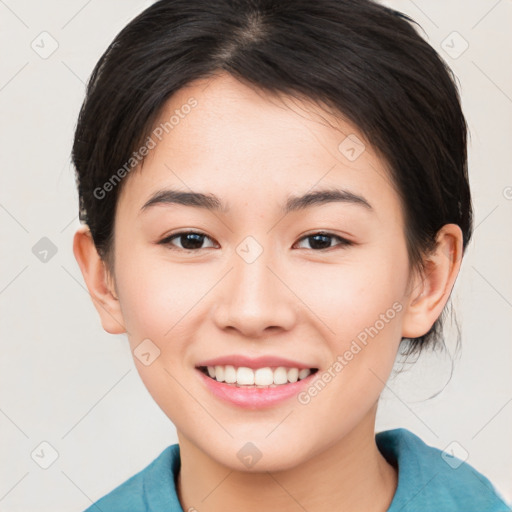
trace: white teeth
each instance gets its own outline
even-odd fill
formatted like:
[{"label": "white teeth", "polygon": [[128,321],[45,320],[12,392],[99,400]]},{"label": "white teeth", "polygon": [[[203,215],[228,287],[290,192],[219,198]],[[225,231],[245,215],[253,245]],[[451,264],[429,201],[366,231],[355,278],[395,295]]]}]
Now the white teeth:
[{"label": "white teeth", "polygon": [[297,382],[299,374],[299,370],[296,368],[292,368],[287,371],[287,377],[288,381],[292,383]]},{"label": "white teeth", "polygon": [[265,367],[254,370],[247,367],[235,367],[231,365],[218,365],[216,366],[207,366],[207,372],[210,377],[220,382],[225,382],[229,384],[235,384],[239,386],[272,386],[283,385],[289,383],[294,383],[307,377],[311,374],[311,369],[304,369],[280,367],[275,368]]},{"label": "white teeth", "polygon": [[287,378],[287,369],[283,367],[278,367],[274,372],[274,384],[278,385],[281,384],[286,384],[288,379]]},{"label": "white teeth", "polygon": [[309,376],[310,374],[311,373],[309,369],[301,369],[298,374],[298,379],[301,380]]},{"label": "white teeth", "polygon": [[254,385],[255,379],[254,371],[252,369],[245,367],[239,367],[236,372],[236,383],[239,385]]},{"label": "white teeth", "polygon": [[236,369],[232,366],[231,365],[227,365],[226,367],[225,365],[224,379],[226,383],[235,383],[237,380],[237,373]]},{"label": "white teeth", "polygon": [[224,381],[224,366],[215,366],[215,377],[217,381],[222,382]]},{"label": "white teeth", "polygon": [[272,369],[268,367],[264,368],[260,368],[255,371],[255,385],[268,386],[274,383],[274,378]]}]

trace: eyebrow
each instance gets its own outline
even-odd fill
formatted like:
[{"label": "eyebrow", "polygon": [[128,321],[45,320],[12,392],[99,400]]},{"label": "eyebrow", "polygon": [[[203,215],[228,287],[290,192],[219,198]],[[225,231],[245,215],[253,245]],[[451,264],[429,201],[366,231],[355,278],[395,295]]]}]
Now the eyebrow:
[{"label": "eyebrow", "polygon": [[[361,206],[368,210],[373,211],[371,204],[363,197],[347,190],[335,188],[329,188],[311,192],[298,196],[289,196],[283,208],[285,214],[315,206],[336,202],[352,204]],[[157,205],[175,204],[200,208],[225,213],[230,210],[218,197],[213,194],[207,194],[196,192],[187,192],[170,189],[166,189],[155,192],[141,208],[142,211],[146,210],[151,207]]]}]

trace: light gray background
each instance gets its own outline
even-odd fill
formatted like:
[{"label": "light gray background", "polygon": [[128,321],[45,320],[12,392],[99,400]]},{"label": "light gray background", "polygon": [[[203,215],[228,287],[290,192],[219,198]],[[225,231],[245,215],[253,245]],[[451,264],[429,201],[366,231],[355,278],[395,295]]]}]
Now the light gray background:
[{"label": "light gray background", "polygon": [[[72,1],[0,0],[0,39],[2,61],[0,66],[1,152],[0,220],[2,243],[0,275],[1,337],[0,378],[0,512],[53,511],[80,511],[148,464],[168,445],[176,442],[175,428],[155,404],[138,377],[125,337],[103,332],[72,253],[72,237],[77,226],[77,198],[70,158],[73,131],[84,94],[84,84],[98,58],[125,24],[152,2],[136,0]],[[458,77],[471,134],[470,171],[475,210],[475,231],[452,297],[463,331],[462,356],[455,361],[455,373],[442,392],[430,401],[425,399],[444,388],[451,370],[448,357],[424,354],[410,370],[388,381],[380,406],[376,431],[398,427],[409,428],[427,443],[444,449],[453,442],[454,454],[467,455],[467,461],[492,480],[508,501],[512,501],[512,269],[511,262],[512,188],[512,82],[511,51],[512,4],[511,0],[435,1],[388,0],[386,4],[411,15],[422,25],[427,39],[441,53]],[[42,237],[49,237],[58,252],[43,263],[31,250]],[[51,50],[52,38],[59,44],[55,52],[44,59],[39,53]],[[46,470],[38,465],[52,462],[52,448],[59,456]],[[453,333],[446,343],[454,351]]]}]

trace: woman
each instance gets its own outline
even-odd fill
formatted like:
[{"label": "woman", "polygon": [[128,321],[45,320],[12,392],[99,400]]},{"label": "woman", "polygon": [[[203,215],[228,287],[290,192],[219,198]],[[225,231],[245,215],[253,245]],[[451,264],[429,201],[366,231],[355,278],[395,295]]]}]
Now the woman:
[{"label": "woman", "polygon": [[471,466],[427,445],[405,428],[374,434],[378,400],[401,346],[414,353],[440,342],[441,318],[473,229],[466,154],[466,124],[451,74],[433,49],[419,36],[405,16],[371,1],[159,1],[147,9],[120,33],[101,58],[92,75],[78,123],[73,151],[84,227],[75,234],[74,251],[104,328],[112,334],[127,333],[139,374],[152,397],[177,428],[179,443],[166,448],[153,463],[96,503],[101,510],[216,510],[493,511],[509,510],[490,482]]}]

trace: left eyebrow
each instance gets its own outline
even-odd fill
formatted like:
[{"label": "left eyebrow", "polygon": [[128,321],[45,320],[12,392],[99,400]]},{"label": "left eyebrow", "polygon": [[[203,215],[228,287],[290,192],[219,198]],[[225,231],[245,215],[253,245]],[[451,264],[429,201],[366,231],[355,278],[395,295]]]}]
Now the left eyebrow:
[{"label": "left eyebrow", "polygon": [[301,196],[293,196],[289,197],[283,209],[285,213],[301,210],[313,206],[336,202],[342,202],[361,206],[373,212],[373,208],[371,205],[364,197],[344,189],[332,188],[328,188],[309,193],[307,193]]},{"label": "left eyebrow", "polygon": [[[334,202],[342,202],[361,206],[373,212],[373,207],[364,197],[344,189],[328,188],[309,193],[299,196],[289,196],[283,208],[285,214],[295,211]],[[213,194],[207,194],[196,192],[186,192],[168,189],[158,191],[152,195],[148,201],[142,206],[141,210],[145,210],[152,206],[158,205],[173,204],[202,208],[211,211],[216,211],[226,213],[230,209],[218,197]]]}]

